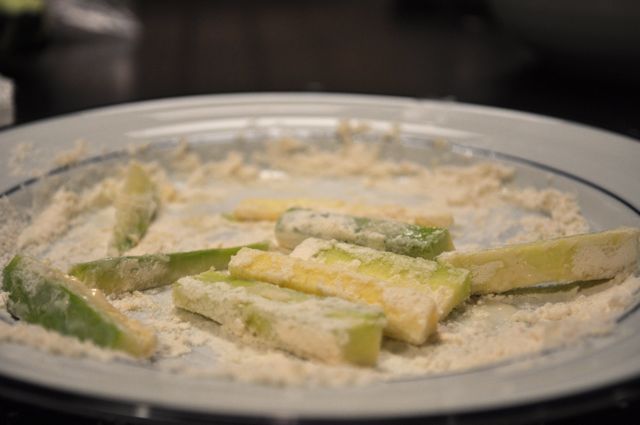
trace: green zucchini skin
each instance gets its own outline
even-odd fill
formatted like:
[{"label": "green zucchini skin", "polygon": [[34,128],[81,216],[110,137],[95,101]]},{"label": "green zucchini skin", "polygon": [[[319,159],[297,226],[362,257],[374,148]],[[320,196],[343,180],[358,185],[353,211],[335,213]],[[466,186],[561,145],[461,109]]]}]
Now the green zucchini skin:
[{"label": "green zucchini skin", "polygon": [[[106,293],[111,294],[137,290],[143,290],[170,284],[182,277],[203,272],[213,267],[217,270],[226,269],[231,258],[245,245],[236,247],[219,248],[163,254],[154,254],[134,256],[111,257],[90,262],[74,264],[69,270],[69,274],[76,277],[90,287],[100,289]],[[268,249],[268,243],[261,242],[245,246],[257,249],[264,250]]]},{"label": "green zucchini skin", "polygon": [[150,357],[155,350],[156,342],[154,333],[137,322],[127,318],[110,304],[101,292],[89,289],[73,278],[33,258],[17,254],[3,270],[3,289],[8,292],[7,310],[14,316],[26,322],[40,325],[47,329],[85,341],[90,341],[99,346],[124,351],[138,357]]},{"label": "green zucchini skin", "polygon": [[298,208],[291,208],[281,215],[276,224],[275,232],[279,245],[288,249],[293,249],[304,240],[310,237],[343,242],[414,257],[433,259],[442,252],[453,250],[454,246],[448,229],[437,227],[427,227],[391,220],[378,219]]}]

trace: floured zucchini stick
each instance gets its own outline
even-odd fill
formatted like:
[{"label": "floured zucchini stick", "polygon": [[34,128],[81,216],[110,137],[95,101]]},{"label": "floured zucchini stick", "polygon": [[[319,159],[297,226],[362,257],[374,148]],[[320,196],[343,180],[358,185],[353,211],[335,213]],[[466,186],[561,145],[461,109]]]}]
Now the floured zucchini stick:
[{"label": "floured zucchini stick", "polygon": [[414,257],[433,258],[442,252],[453,249],[453,244],[448,230],[444,228],[424,227],[397,221],[376,219],[303,209],[294,208],[285,212],[276,223],[275,233],[279,245],[285,248],[292,249],[309,237],[331,240],[332,239],[357,245],[366,246],[374,249],[393,252]]},{"label": "floured zucchini stick", "polygon": [[156,186],[144,169],[138,163],[130,163],[123,185],[114,202],[116,211],[115,216],[115,223],[112,238],[110,244],[110,249],[118,254],[122,253],[137,245],[144,235],[155,216],[159,207],[159,198]]},{"label": "floured zucchini stick", "polygon": [[333,296],[382,308],[387,320],[385,335],[417,345],[423,344],[429,335],[436,330],[438,317],[437,309],[431,296],[424,290],[424,286],[408,284],[401,286],[338,266],[329,266],[312,261],[307,261],[274,252],[265,252],[244,247],[230,261],[229,270],[234,278],[264,281],[306,293],[325,296]]},{"label": "floured zucchini stick", "polygon": [[249,335],[266,345],[284,350],[305,358],[316,359],[330,364],[347,363],[364,366],[372,366],[376,364],[380,348],[383,328],[386,321],[382,312],[377,308],[332,297],[319,297],[261,282],[237,279],[216,271],[208,271],[199,275],[180,278],[173,288],[173,299],[176,306],[202,315],[222,324],[227,329],[238,336]]},{"label": "floured zucchini stick", "polygon": [[27,322],[37,324],[62,334],[74,336],[82,340],[88,340],[100,346],[127,352],[135,356],[146,358],[154,353],[156,346],[156,339],[153,331],[137,322],[126,317],[111,305],[100,291],[90,289],[75,279],[33,258],[19,255],[13,258],[3,271],[3,289],[9,293],[7,307],[11,314]]},{"label": "floured zucchini stick", "polygon": [[286,211],[291,208],[305,208],[338,213],[384,219],[391,219],[428,227],[450,227],[453,223],[453,218],[451,214],[445,211],[430,211],[426,212],[395,205],[374,205],[358,203],[352,203],[340,200],[332,199],[296,198],[281,199],[267,198],[249,198],[242,201],[237,205],[232,214],[233,218],[240,221],[275,221]]},{"label": "floured zucchini stick", "polygon": [[577,235],[470,252],[456,251],[441,254],[438,258],[439,263],[469,269],[472,274],[472,293],[497,293],[517,288],[526,287],[548,282],[563,283],[611,278],[620,273],[631,272],[637,268],[639,252],[639,229],[631,228],[622,228],[603,232]]},{"label": "floured zucchini stick", "polygon": [[287,210],[294,207],[315,209],[332,211],[339,210],[345,205],[344,201],[332,199],[294,198],[281,199],[269,198],[249,198],[243,200],[237,205],[233,211],[233,217],[240,221],[275,221]]},{"label": "floured zucchini stick", "polygon": [[[219,270],[227,268],[230,258],[240,250],[243,246],[235,247],[208,249],[194,251],[163,254],[153,254],[138,256],[111,257],[90,262],[75,264],[69,269],[69,274],[76,277],[88,286],[99,289],[109,294],[146,289],[171,284],[181,277],[200,273],[213,267]],[[264,250],[268,249],[268,242],[245,245],[252,248]]]},{"label": "floured zucchini stick", "polygon": [[451,310],[468,298],[470,291],[470,274],[468,270],[443,265],[421,258],[415,258],[388,252],[379,251],[370,248],[332,241],[309,238],[301,244],[291,253],[292,257],[316,261],[329,265],[339,265],[348,269],[391,282],[396,285],[422,285],[434,300],[441,320],[448,315]]}]

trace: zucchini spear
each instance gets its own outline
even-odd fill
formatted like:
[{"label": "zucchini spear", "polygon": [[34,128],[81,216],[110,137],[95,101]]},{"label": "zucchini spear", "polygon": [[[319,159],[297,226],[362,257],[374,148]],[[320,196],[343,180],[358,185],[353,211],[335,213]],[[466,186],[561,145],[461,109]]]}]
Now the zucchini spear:
[{"label": "zucchini spear", "polygon": [[310,237],[330,240],[332,239],[357,245],[366,246],[374,249],[393,252],[414,257],[433,258],[442,252],[453,249],[453,244],[447,228],[426,227],[390,220],[377,219],[326,212],[322,212],[306,209],[293,208],[285,212],[277,222],[275,230],[277,241],[284,248],[293,249],[304,240]]},{"label": "zucchini spear", "polygon": [[[69,270],[69,274],[76,277],[90,287],[97,288],[109,294],[148,289],[173,283],[181,277],[200,273],[211,268],[220,269],[226,269],[231,257],[239,251],[243,246],[235,247],[221,248],[163,254],[153,254],[138,256],[111,257],[90,262],[74,264]],[[268,243],[254,243],[246,246],[256,249],[268,250]]]},{"label": "zucchini spear", "polygon": [[468,298],[470,291],[470,273],[466,270],[443,265],[421,258],[415,258],[388,252],[378,251],[370,248],[332,241],[309,238],[301,244],[291,253],[292,257],[315,261],[328,265],[339,265],[348,269],[387,281],[400,286],[408,284],[422,286],[431,296],[435,302],[441,319],[447,316],[451,310]]},{"label": "zucchini spear", "polygon": [[9,293],[7,307],[10,313],[22,320],[39,325],[65,335],[75,336],[81,340],[88,340],[100,346],[127,352],[137,357],[149,357],[154,353],[156,346],[156,339],[153,331],[137,322],[126,317],[111,305],[100,291],[90,289],[71,277],[31,257],[16,255],[3,270],[3,289]]},{"label": "zucchini spear", "polygon": [[374,218],[397,220],[422,226],[449,227],[453,224],[453,218],[450,213],[443,211],[425,211],[394,205],[374,205],[358,203],[354,203],[333,199],[299,198],[278,199],[270,198],[248,198],[240,202],[233,211],[232,216],[239,221],[275,221],[290,208],[298,207]]},{"label": "zucchini spear", "polygon": [[438,313],[434,301],[421,285],[413,285],[409,284],[401,286],[338,266],[330,266],[311,261],[307,261],[274,252],[265,252],[244,247],[229,262],[229,270],[233,278],[263,281],[314,295],[333,296],[356,302],[377,306],[382,309],[387,319],[387,326],[384,331],[388,336],[417,345],[423,344],[429,335],[437,329]]},{"label": "zucchini spear", "polygon": [[610,278],[624,272],[632,272],[638,263],[640,230],[635,228],[622,228],[614,230],[571,236],[469,252],[459,251],[444,253],[438,257],[438,262],[470,270],[472,275],[472,292],[481,294],[502,292],[549,282],[566,283]]},{"label": "zucchini spear", "polygon": [[115,200],[116,220],[110,245],[110,250],[120,254],[136,246],[145,234],[156,214],[160,203],[156,186],[142,167],[136,163],[131,163],[129,167],[122,187]]},{"label": "zucchini spear", "polygon": [[264,344],[290,352],[304,358],[316,359],[330,364],[347,363],[364,366],[376,365],[386,318],[379,309],[330,297],[324,298],[306,294],[266,283],[232,278],[227,274],[214,271],[208,271],[198,275],[180,278],[173,287],[173,299],[176,306],[202,315],[218,322],[229,331],[240,336],[248,334]]}]

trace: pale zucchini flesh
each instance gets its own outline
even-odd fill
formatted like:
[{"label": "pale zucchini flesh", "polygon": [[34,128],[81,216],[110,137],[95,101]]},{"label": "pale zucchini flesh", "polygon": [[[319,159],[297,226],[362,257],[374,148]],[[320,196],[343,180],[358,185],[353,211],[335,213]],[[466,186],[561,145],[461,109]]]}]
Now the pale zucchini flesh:
[{"label": "pale zucchini flesh", "polygon": [[261,282],[238,279],[221,272],[209,271],[199,275],[180,278],[173,287],[173,298],[175,306],[202,315],[222,324],[229,332],[242,336],[250,335],[265,345],[284,350],[304,358],[309,358],[332,364],[346,363],[364,366],[372,366],[376,364],[380,348],[383,328],[386,322],[382,310],[332,297],[319,297]]},{"label": "pale zucchini flesh", "polygon": [[385,314],[387,321],[385,332],[387,336],[418,345],[423,344],[437,328],[438,312],[433,299],[416,285],[401,286],[341,267],[333,265],[329,266],[312,261],[307,261],[274,252],[264,252],[243,247],[229,262],[229,271],[234,278],[264,281],[306,293],[325,296],[332,296],[379,307]]},{"label": "pale zucchini flesh", "polygon": [[639,253],[639,230],[635,228],[622,228],[601,232],[576,235],[541,241],[512,245],[489,249],[468,252],[458,251],[443,253],[437,258],[440,263],[471,270],[472,293],[482,294],[503,292],[518,288],[528,287],[544,283],[567,283],[611,278],[621,273],[628,273],[637,269]]},{"label": "pale zucchini flesh", "polygon": [[388,281],[396,285],[412,285],[421,288],[432,297],[438,309],[440,319],[446,317],[454,308],[467,299],[470,293],[470,274],[467,270],[452,267],[421,258],[416,258],[354,245],[332,241],[309,238],[302,243],[291,253],[292,257],[316,261],[329,265],[339,265],[354,271]]},{"label": "pale zucchini flesh", "polygon": [[241,201],[232,212],[231,216],[238,221],[275,221],[290,208],[305,208],[373,218],[396,220],[428,227],[450,227],[453,223],[453,217],[449,212],[440,210],[432,210],[426,211],[388,204],[376,205],[350,202],[334,199],[310,198],[286,198],[282,199],[272,198],[249,198]]}]

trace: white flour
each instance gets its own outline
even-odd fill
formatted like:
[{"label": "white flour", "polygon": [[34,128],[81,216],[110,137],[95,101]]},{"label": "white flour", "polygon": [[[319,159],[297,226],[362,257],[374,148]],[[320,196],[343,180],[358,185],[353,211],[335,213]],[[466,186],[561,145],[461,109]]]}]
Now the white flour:
[{"label": "white flour", "polygon": [[[515,172],[510,167],[493,163],[427,168],[412,162],[400,162],[381,159],[377,149],[350,140],[335,152],[325,152],[289,139],[271,144],[267,150],[253,159],[269,167],[265,171],[245,160],[239,153],[231,153],[220,161],[207,162],[190,152],[185,143],[175,152],[173,170],[189,171],[183,178],[173,178],[156,164],[147,165],[161,185],[162,209],[141,243],[129,252],[133,255],[236,245],[274,239],[272,222],[235,222],[224,217],[239,201],[247,197],[334,198],[371,204],[393,204],[418,209],[450,212],[456,221],[451,230],[457,248],[470,248],[580,233],[589,229],[574,196],[552,189],[518,189],[507,186]],[[368,369],[346,366],[330,366],[242,342],[227,334],[217,324],[202,317],[173,308],[168,287],[114,297],[110,299],[118,309],[152,327],[158,334],[159,350],[150,365],[161,371],[198,377],[228,379],[276,385],[353,385],[379,380],[457,371],[574,343],[588,336],[610,332],[619,316],[637,301],[640,279],[633,276],[590,287],[566,286],[566,290],[550,292],[531,290],[512,295],[474,297],[447,317],[427,344],[417,347],[386,339],[377,367]],[[46,260],[65,271],[70,264],[105,257],[114,220],[113,199],[117,178],[108,178],[79,194],[62,188],[53,197],[50,206],[42,211],[20,235],[10,233],[18,219],[7,205],[1,209],[6,223],[0,232],[16,241],[21,250]],[[63,355],[121,362],[125,356],[23,323],[12,324],[4,308],[4,296],[1,305],[0,340],[18,342]],[[3,265],[13,247],[3,241]]]}]

